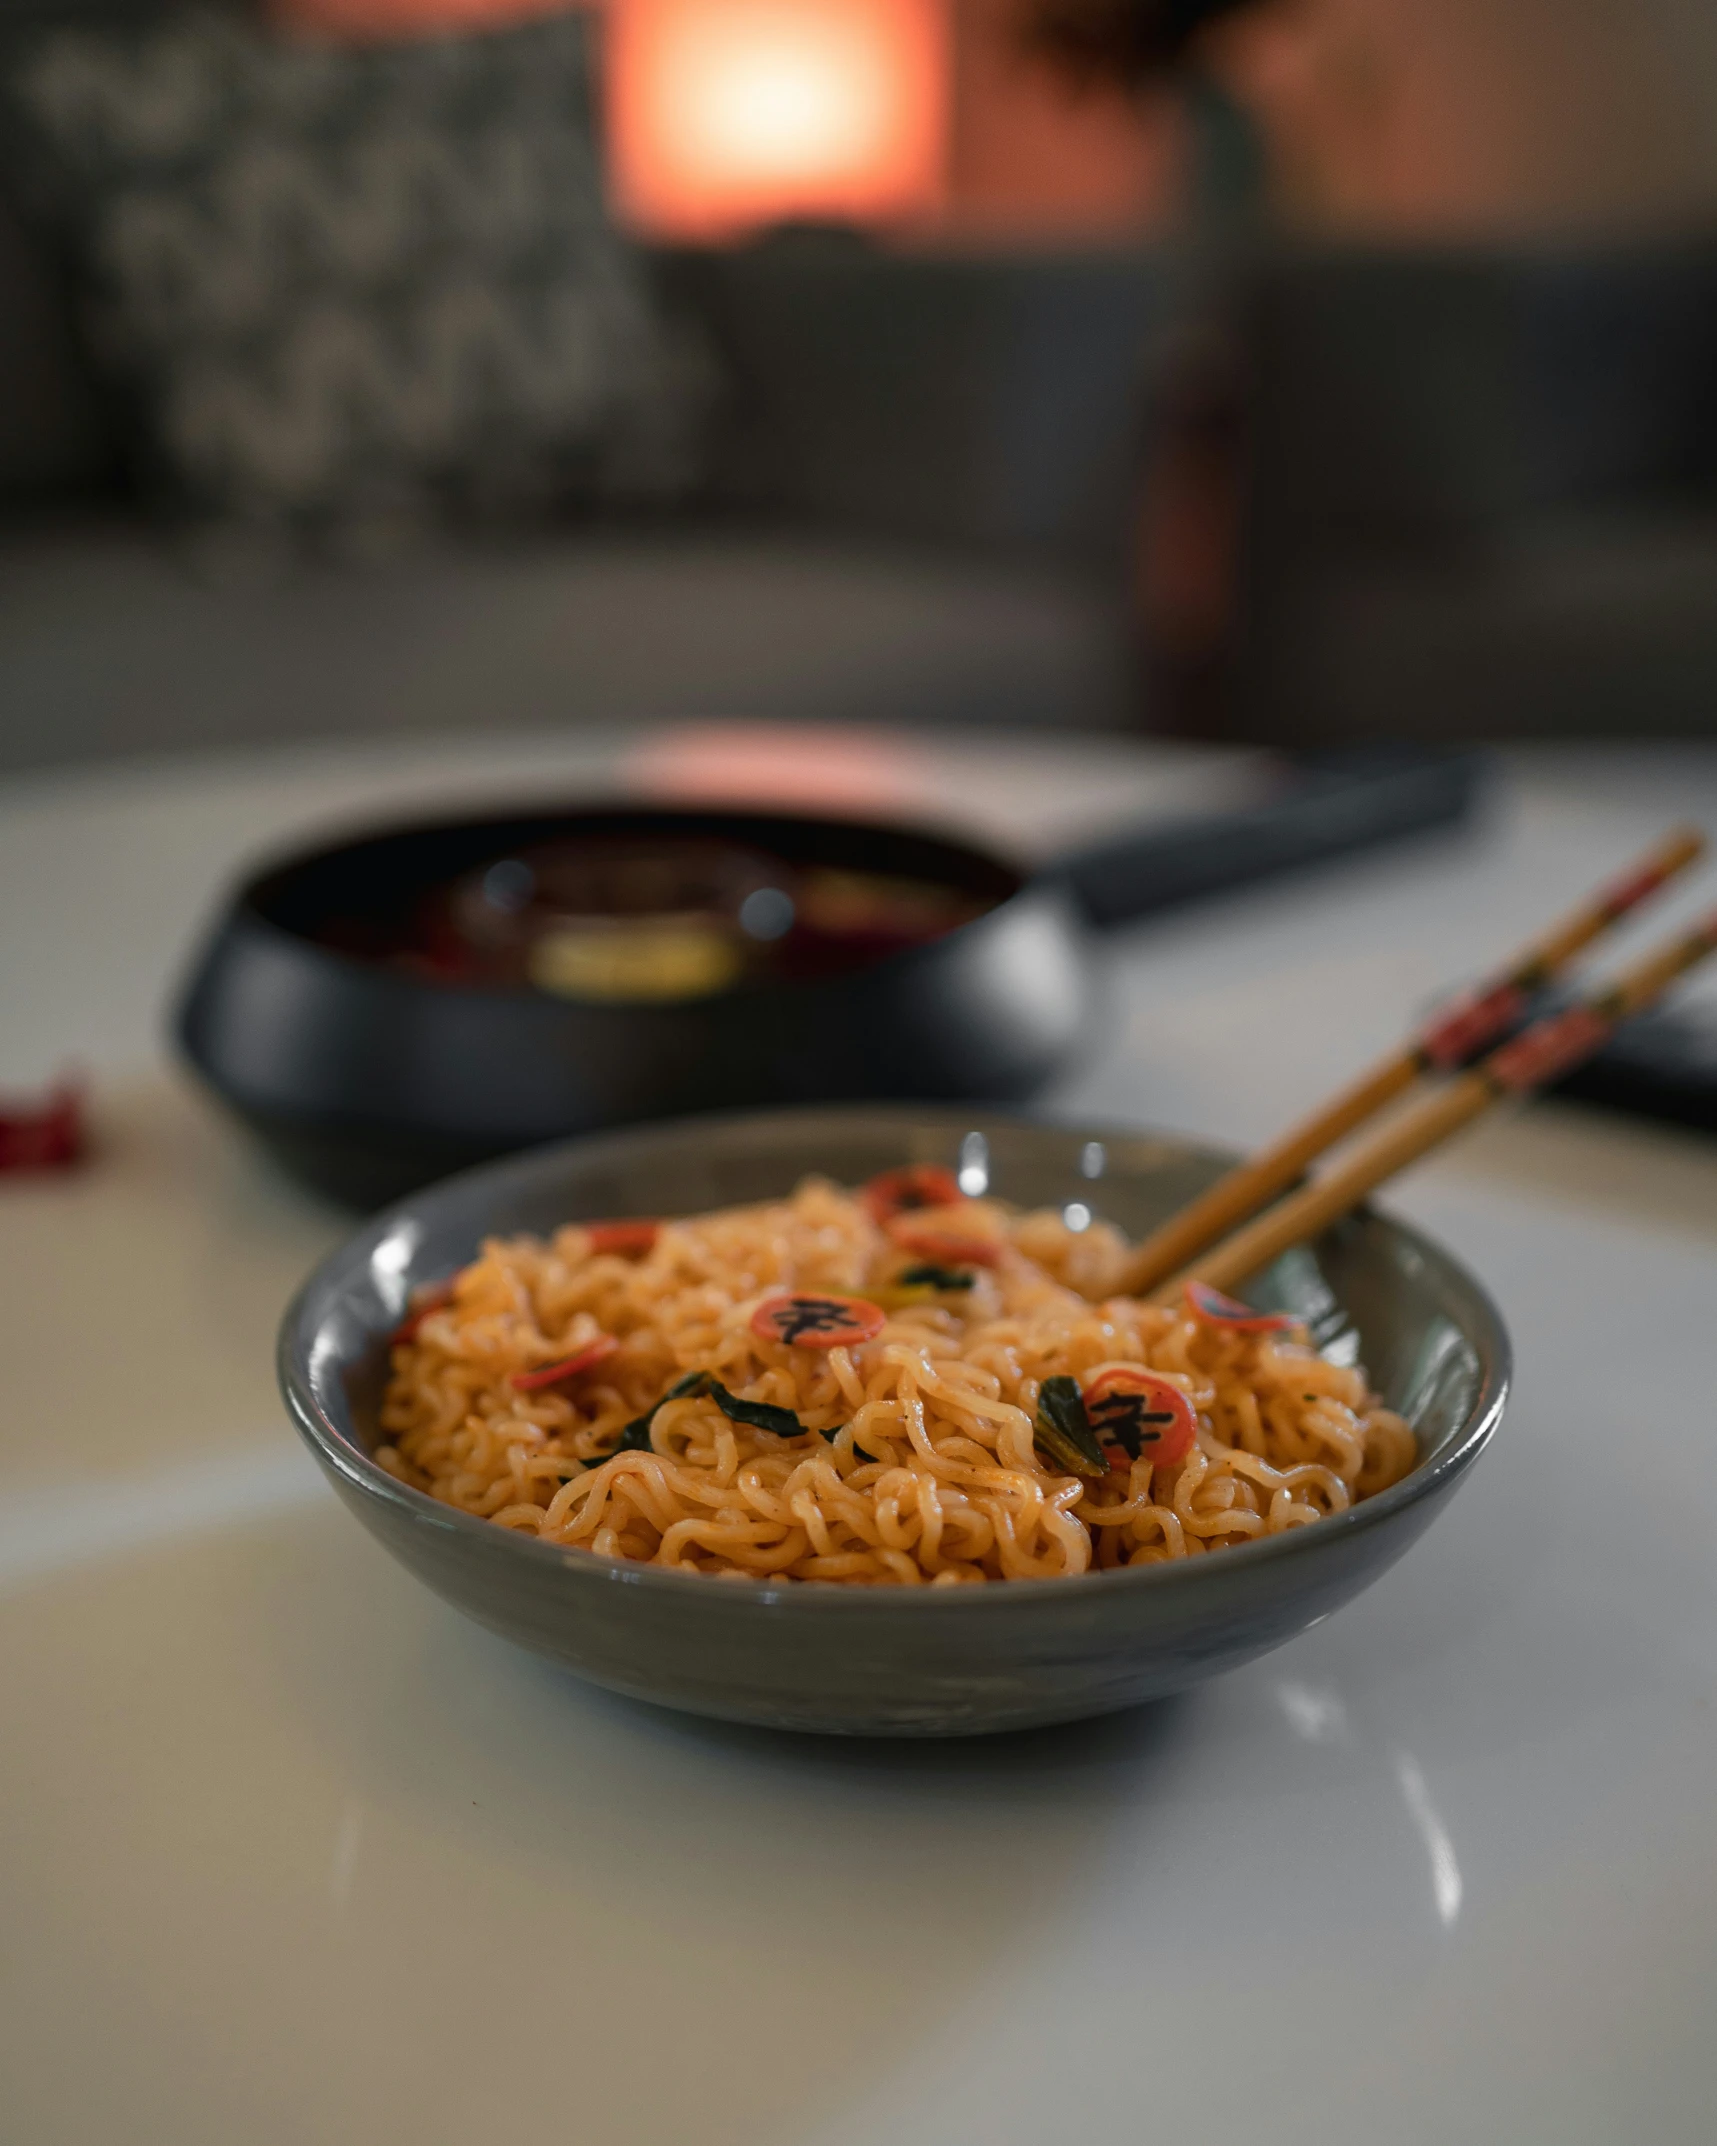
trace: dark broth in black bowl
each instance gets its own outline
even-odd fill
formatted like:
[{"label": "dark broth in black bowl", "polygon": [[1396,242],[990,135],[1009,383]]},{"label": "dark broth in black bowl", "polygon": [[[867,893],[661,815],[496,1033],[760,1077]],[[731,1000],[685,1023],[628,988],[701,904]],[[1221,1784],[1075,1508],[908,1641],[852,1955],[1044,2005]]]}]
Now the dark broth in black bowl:
[{"label": "dark broth in black bowl", "polygon": [[991,906],[980,895],[938,879],[802,860],[714,837],[595,834],[519,846],[411,891],[401,900],[328,914],[310,934],[323,946],[441,984],[544,991],[559,997],[615,1003],[672,1001],[752,985],[836,978],[939,938]]}]

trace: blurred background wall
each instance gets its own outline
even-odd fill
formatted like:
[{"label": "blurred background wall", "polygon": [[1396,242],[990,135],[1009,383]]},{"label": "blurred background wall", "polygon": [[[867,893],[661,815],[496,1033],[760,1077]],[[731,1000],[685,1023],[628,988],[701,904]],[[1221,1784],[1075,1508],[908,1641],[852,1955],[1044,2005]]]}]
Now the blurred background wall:
[{"label": "blurred background wall", "polygon": [[1406,0],[1304,0],[1236,27],[1227,40],[1234,73],[1255,99],[1278,149],[1284,213],[1308,223],[1355,232],[1427,237],[1569,233],[1695,222],[1717,210],[1717,14],[1697,0],[1450,0],[1431,8]]},{"label": "blurred background wall", "polygon": [[[1717,10],[1701,0],[1403,0],[1291,0],[1223,36],[1223,63],[1265,116],[1280,159],[1283,212],[1297,221],[1357,232],[1445,236],[1611,230],[1690,222],[1717,213]],[[917,81],[923,65],[914,48],[928,35],[947,50],[936,203],[923,218],[930,227],[970,235],[1111,234],[1161,226],[1173,210],[1180,119],[1173,99],[1075,90],[1027,53],[1021,33],[1025,0],[874,0],[871,9]],[[624,131],[637,90],[629,71],[661,64],[660,24],[708,24],[736,39],[757,7],[729,0],[594,0],[609,20],[612,113]],[[534,10],[533,0],[288,0],[287,18],[359,34],[518,20]],[[847,0],[787,0],[776,15],[839,18]]]},{"label": "blurred background wall", "polygon": [[[376,512],[373,491],[316,521],[191,497],[163,449],[163,399],[186,378],[183,354],[150,346],[151,373],[93,305],[110,243],[111,179],[49,218],[23,173],[16,105],[0,101],[0,750],[11,763],[235,737],[702,713],[1126,726],[1275,739],[1708,731],[1717,714],[1717,10],[1701,0],[1261,0],[1208,26],[1185,73],[1132,87],[1055,68],[1026,38],[1029,0],[606,0],[587,11],[600,115],[567,137],[605,175],[610,233],[595,195],[568,225],[635,294],[651,366],[620,366],[616,410],[649,374],[655,460],[647,483],[535,450],[528,413],[491,410],[461,448],[459,514]],[[281,439],[372,429],[466,363],[451,344],[408,364],[374,293],[338,288],[363,348],[275,397]],[[517,25],[563,20],[548,0],[282,0],[272,22],[352,57],[463,32],[470,70]],[[45,36],[93,38],[122,70],[176,19],[172,0],[0,0],[0,69],[15,86]],[[1262,171],[1239,236],[1197,265],[1198,191],[1213,154]],[[434,260],[484,273],[458,234],[427,228],[379,275],[435,309]],[[335,257],[340,217],[375,211],[298,140],[296,188]],[[305,300],[296,285],[246,337],[247,392],[268,402]],[[255,147],[231,118],[196,154],[226,182]],[[266,245],[239,278],[268,284]]]}]

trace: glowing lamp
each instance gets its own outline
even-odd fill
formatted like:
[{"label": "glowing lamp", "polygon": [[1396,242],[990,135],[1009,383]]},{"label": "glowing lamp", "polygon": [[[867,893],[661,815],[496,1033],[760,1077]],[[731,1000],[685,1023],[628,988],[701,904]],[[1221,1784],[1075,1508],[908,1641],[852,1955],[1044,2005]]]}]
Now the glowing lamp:
[{"label": "glowing lamp", "polygon": [[619,208],[631,222],[664,235],[714,237],[789,218],[824,218],[874,223],[912,216],[937,206],[943,191],[948,69],[943,11],[937,0],[614,0],[608,23],[611,171]]}]

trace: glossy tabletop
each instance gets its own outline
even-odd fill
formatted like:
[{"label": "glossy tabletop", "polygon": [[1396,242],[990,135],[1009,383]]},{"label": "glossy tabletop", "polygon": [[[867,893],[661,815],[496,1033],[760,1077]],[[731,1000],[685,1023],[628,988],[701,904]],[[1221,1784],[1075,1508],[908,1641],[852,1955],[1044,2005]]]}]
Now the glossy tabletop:
[{"label": "glossy tabletop", "polygon": [[[1365,1597],[1283,1651],[1178,1702],[1074,1729],[944,1747],[824,1743],[719,1727],[604,1696],[468,1626],[386,1560],[325,1491],[274,1399],[269,1352],[283,1300],[345,1220],[281,1182],[169,1067],[157,1039],[163,998],[219,880],[256,847],[401,796],[468,799],[549,783],[719,780],[723,754],[688,738],[181,762],[18,782],[0,793],[0,1084],[36,1083],[74,1059],[93,1077],[97,1153],[76,1176],[0,1182],[0,2134],[8,2144],[644,2146],[1021,2146],[1046,2139],[1669,2145],[1710,2139],[1717,2102],[1717,1344],[1717,1144],[1560,1108],[1496,1124],[1400,1183],[1390,1203],[1443,1238],[1494,1291],[1517,1343],[1518,1393],[1492,1451],[1430,1535]],[[1717,826],[1717,756],[1517,760],[1480,829],[1168,919],[1116,940],[1116,1016],[1051,1109],[1254,1141],[1395,1035],[1435,988],[1505,948],[1677,813]],[[1108,743],[1072,751],[855,745],[847,779],[875,803],[936,805],[1046,845],[1085,823],[1220,792],[1232,769]],[[740,748],[721,749],[778,787],[811,776],[790,740]]]}]

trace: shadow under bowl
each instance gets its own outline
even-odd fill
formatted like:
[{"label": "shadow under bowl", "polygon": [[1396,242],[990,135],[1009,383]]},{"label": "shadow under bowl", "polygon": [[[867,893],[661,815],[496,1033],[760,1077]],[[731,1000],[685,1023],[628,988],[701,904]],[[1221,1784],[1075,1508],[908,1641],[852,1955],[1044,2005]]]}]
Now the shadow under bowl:
[{"label": "shadow under bowl", "polygon": [[[1007,1730],[1101,1714],[1165,1695],[1262,1655],[1341,1606],[1390,1566],[1435,1518],[1493,1433],[1506,1400],[1510,1349],[1499,1317],[1483,1290],[1447,1253],[1404,1225],[1365,1210],[1276,1264],[1248,1295],[1305,1317],[1326,1345],[1355,1347],[1381,1397],[1415,1426],[1421,1457],[1405,1479],[1347,1512],[1267,1540],[1197,1558],[1057,1580],[941,1590],[718,1579],[597,1557],[493,1526],[399,1484],[371,1459],[391,1332],[412,1289],[466,1263],[491,1234],[545,1233],[572,1219],[677,1213],[782,1195],[810,1172],[853,1184],[904,1161],[951,1161],[973,1131],[987,1142],[991,1190],[1024,1206],[1060,1205],[1076,1195],[1137,1236],[1213,1179],[1228,1158],[1180,1142],[1086,1126],[1066,1128],[914,1106],[845,1108],[692,1120],[573,1141],[475,1169],[410,1197],[360,1230],[316,1269],[286,1313],[278,1363],[288,1409],[338,1494],[367,1528],[420,1579],[478,1622],[606,1687],[674,1708],[779,1729],[860,1735],[947,1736]],[[1101,1139],[1107,1164],[1095,1186],[1079,1174],[1081,1152]]]}]

